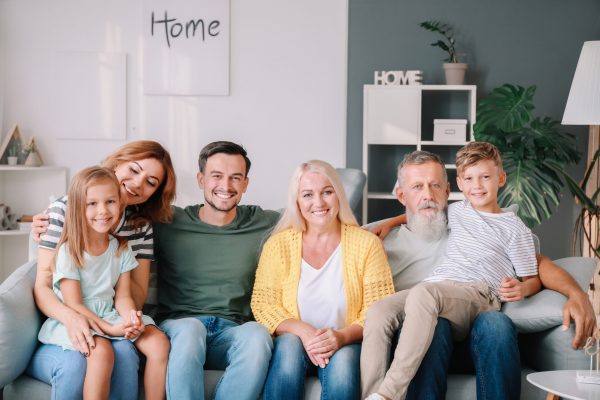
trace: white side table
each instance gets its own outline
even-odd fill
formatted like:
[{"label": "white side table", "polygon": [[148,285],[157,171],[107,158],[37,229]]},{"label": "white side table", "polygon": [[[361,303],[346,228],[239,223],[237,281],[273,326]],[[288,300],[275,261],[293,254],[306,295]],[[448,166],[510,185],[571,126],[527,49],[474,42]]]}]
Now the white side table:
[{"label": "white side table", "polygon": [[551,400],[558,399],[559,396],[566,399],[581,400],[600,400],[600,385],[583,383],[576,382],[577,370],[560,370],[558,371],[549,371],[533,373],[527,375],[527,381],[536,386],[548,392],[547,400]]}]

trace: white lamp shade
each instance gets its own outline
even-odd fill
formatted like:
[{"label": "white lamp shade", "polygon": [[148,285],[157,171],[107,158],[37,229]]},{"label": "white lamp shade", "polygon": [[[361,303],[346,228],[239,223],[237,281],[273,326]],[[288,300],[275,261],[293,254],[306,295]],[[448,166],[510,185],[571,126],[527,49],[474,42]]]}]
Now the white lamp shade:
[{"label": "white lamp shade", "polygon": [[589,41],[584,43],[576,69],[563,117],[562,125],[600,125],[600,41]]}]

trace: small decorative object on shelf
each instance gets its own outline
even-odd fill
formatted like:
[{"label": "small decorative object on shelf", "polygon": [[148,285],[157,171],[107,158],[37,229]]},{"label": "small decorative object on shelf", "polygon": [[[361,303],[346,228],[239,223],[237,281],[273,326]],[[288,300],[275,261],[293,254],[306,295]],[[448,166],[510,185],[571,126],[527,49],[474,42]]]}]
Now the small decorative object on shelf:
[{"label": "small decorative object on shelf", "polygon": [[10,230],[14,230],[19,229],[18,221],[17,220],[17,216],[11,212],[9,205],[0,204],[0,231]]},{"label": "small decorative object on shelf", "polygon": [[8,132],[0,144],[0,163],[12,165],[16,165],[18,163],[13,160],[9,162],[9,157],[18,157],[18,150],[21,146],[22,142],[20,131],[16,123]]},{"label": "small decorative object on shelf", "polygon": [[422,71],[418,70],[409,70],[405,71],[374,71],[374,85],[422,85]]},{"label": "small decorative object on shelf", "polygon": [[464,79],[467,68],[467,64],[458,62],[457,54],[455,48],[455,41],[453,29],[451,26],[438,21],[425,21],[419,24],[420,26],[429,31],[441,34],[446,39],[431,43],[432,46],[439,47],[443,50],[448,53],[448,58],[445,59],[446,63],[443,64],[446,80],[446,84],[451,85],[460,85],[464,84]]},{"label": "small decorative object on shelf", "polygon": [[38,167],[44,164],[40,154],[37,146],[34,137],[31,138],[27,145],[25,146],[24,151],[27,155],[25,162],[25,166]]},{"label": "small decorative object on shelf", "polygon": [[18,164],[18,148],[17,144],[13,144],[8,150],[8,154],[7,159],[8,165],[14,166]]}]

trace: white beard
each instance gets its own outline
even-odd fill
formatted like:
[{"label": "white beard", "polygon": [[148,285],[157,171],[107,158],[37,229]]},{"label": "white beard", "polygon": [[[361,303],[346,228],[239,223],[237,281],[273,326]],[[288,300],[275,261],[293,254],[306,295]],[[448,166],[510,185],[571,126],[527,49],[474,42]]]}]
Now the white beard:
[{"label": "white beard", "polygon": [[444,211],[439,209],[439,206],[435,203],[429,202],[421,205],[419,209],[428,207],[437,208],[434,214],[430,216],[418,213],[414,214],[407,208],[406,210],[407,214],[407,228],[412,232],[425,241],[434,241],[438,240],[444,236],[448,230],[447,223],[447,219]]}]

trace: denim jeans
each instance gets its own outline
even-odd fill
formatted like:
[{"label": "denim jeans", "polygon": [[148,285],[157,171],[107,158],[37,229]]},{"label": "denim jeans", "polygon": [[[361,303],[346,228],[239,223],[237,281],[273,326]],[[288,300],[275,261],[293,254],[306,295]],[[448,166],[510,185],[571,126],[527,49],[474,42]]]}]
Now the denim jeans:
[{"label": "denim jeans", "polygon": [[[80,400],[83,396],[83,387],[87,364],[84,356],[76,351],[64,350],[59,346],[47,344],[41,344],[35,352],[25,372],[30,376],[45,383],[52,385],[51,400]],[[112,344],[114,355],[114,365],[111,379],[110,398],[114,400],[137,399],[138,393],[138,377],[139,359],[136,349],[129,340],[113,340]]]},{"label": "denim jeans", "polygon": [[406,400],[432,400],[443,399],[446,397],[448,368],[454,345],[452,337],[452,333],[449,321],[443,318],[438,318],[432,342],[415,376],[409,385]]},{"label": "denim jeans", "polygon": [[450,363],[448,361],[453,348],[451,334],[448,322],[442,319],[438,320],[438,326],[444,325],[448,328],[436,330],[433,341],[427,354],[420,367],[418,372],[409,389],[410,399],[436,399],[445,397],[446,387],[446,373],[444,369],[450,365],[450,372],[470,373],[475,372],[476,376],[477,400],[486,400],[519,399],[521,390],[520,369],[520,358],[517,340],[517,331],[509,317],[499,311],[490,311],[480,314],[474,321],[469,338],[462,342],[454,344],[454,352]]},{"label": "denim jeans", "polygon": [[274,350],[264,391],[263,400],[277,400],[281,399],[292,400],[299,400],[304,398],[304,389],[306,374],[316,370],[321,384],[321,399],[331,399],[335,400],[360,399],[360,344],[353,344],[345,346],[336,351],[325,368],[315,367],[309,359],[304,349],[302,342],[299,337],[293,334],[283,334],[274,339]]},{"label": "denim jeans", "polygon": [[241,325],[229,320],[213,316],[201,316],[194,318],[170,319],[161,322],[160,327],[170,339],[171,346],[167,371],[167,398],[172,400],[187,399],[204,399],[204,368],[211,369],[226,370],[216,386],[214,398],[218,400],[225,399],[247,399],[256,400],[260,395],[267,373],[273,345],[270,335],[265,327],[256,322],[248,322]]}]

